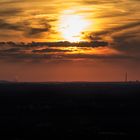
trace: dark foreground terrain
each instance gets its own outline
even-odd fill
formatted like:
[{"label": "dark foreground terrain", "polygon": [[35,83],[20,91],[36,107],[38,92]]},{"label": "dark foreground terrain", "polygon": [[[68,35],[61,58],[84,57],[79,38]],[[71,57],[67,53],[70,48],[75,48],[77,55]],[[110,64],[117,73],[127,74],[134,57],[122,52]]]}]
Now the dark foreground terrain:
[{"label": "dark foreground terrain", "polygon": [[31,139],[37,138],[41,140],[46,139],[49,137],[62,138],[71,138],[76,136],[81,137],[113,137],[120,136],[124,137],[129,136],[139,136],[140,132],[140,83],[4,83],[0,85],[0,137],[18,140]]}]

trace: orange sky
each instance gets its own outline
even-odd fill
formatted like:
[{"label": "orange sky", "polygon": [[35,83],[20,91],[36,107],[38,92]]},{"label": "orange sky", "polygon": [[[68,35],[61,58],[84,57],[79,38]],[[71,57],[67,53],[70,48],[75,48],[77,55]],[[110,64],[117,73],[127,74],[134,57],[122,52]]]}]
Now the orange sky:
[{"label": "orange sky", "polygon": [[[4,43],[0,43],[0,79],[12,80],[17,76],[20,81],[116,81],[123,80],[124,73],[127,71],[129,74],[129,79],[132,80],[140,79],[139,69],[140,70],[140,26],[140,0],[118,0],[120,1],[112,0],[73,0],[69,1],[65,0],[53,0],[49,1],[43,0],[38,1],[36,0],[0,0],[0,42],[6,42]],[[56,45],[48,44],[40,44],[36,42],[56,42]],[[66,42],[62,42],[62,46],[59,45],[59,41],[68,41]],[[77,42],[74,47],[71,42]],[[94,42],[93,45],[88,45],[89,42]],[[82,44],[79,48],[78,42]],[[33,42],[32,44],[28,44],[28,42]],[[7,42],[11,40],[11,43]]]}]

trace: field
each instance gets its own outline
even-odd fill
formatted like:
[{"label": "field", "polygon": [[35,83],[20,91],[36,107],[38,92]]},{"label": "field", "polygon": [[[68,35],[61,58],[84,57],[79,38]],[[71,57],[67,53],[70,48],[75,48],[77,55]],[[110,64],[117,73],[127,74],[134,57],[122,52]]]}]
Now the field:
[{"label": "field", "polygon": [[71,137],[71,138],[76,136],[81,137],[102,137],[130,136],[134,136],[139,135],[140,131],[140,83],[136,82],[121,83],[92,83],[76,82],[74,83],[0,83],[0,88],[0,137],[21,140],[34,138],[45,139],[49,137],[56,137],[62,138]]}]

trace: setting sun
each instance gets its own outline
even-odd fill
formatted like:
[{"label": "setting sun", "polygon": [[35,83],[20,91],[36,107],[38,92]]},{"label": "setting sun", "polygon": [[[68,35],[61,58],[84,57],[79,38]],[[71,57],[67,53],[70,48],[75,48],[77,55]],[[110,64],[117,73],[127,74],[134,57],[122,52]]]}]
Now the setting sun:
[{"label": "setting sun", "polygon": [[82,31],[83,33],[88,26],[89,26],[89,22],[85,19],[84,18],[83,16],[79,15],[63,15],[60,19],[60,21],[59,30],[63,38],[68,41],[72,42],[76,42],[81,41]]}]

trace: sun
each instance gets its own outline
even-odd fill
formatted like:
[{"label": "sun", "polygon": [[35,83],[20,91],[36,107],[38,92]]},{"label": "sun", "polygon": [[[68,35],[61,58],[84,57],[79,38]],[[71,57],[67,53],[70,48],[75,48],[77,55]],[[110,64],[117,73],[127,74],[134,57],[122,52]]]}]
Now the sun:
[{"label": "sun", "polygon": [[64,39],[67,41],[73,42],[77,42],[81,41],[82,31],[83,33],[88,26],[89,26],[89,22],[82,16],[80,15],[66,15],[68,14],[61,16],[59,26],[59,31]]}]

